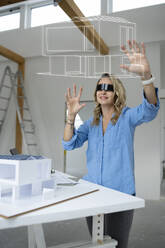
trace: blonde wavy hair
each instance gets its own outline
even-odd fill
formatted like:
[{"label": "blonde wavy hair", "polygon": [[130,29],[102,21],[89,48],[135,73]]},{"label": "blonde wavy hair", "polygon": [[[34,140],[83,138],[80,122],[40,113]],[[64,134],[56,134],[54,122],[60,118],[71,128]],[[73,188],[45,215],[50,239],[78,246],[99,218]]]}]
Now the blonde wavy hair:
[{"label": "blonde wavy hair", "polygon": [[[109,78],[113,85],[114,91],[114,104],[115,114],[111,119],[112,124],[115,125],[122,111],[122,110],[126,105],[126,96],[125,89],[122,83],[119,79],[114,76],[107,73],[103,73],[101,77],[97,82],[97,86],[98,85],[101,79],[104,78]],[[95,88],[94,97],[96,104],[96,106],[94,110],[94,116],[93,120],[92,125],[99,125],[100,117],[102,115],[102,111],[101,106],[97,101],[96,90]]]}]

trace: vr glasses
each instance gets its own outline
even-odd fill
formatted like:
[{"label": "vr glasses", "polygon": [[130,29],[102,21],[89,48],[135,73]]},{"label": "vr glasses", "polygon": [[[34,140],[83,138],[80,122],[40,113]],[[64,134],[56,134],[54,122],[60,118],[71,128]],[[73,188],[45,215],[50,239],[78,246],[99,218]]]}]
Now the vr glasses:
[{"label": "vr glasses", "polygon": [[96,91],[104,91],[102,90],[106,91],[110,91],[114,92],[114,89],[112,84],[98,84],[96,88]]}]

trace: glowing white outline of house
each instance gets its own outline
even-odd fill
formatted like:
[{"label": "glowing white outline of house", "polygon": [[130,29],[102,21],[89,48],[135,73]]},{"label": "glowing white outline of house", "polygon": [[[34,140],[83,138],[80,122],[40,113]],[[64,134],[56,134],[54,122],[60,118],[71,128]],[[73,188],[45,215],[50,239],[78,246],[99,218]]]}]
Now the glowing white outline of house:
[{"label": "glowing white outline of house", "polygon": [[[97,24],[97,33],[101,36],[101,22],[111,22],[119,24],[120,50],[123,54],[109,55],[100,55],[102,54],[94,55],[91,53],[96,52],[95,48],[91,49],[91,44],[85,36],[86,35],[80,33],[83,38],[81,42],[82,47],[78,49],[72,49],[70,50],[66,48],[60,49],[51,49],[49,43],[50,39],[49,38],[50,32],[54,31],[57,32],[62,31],[63,33],[72,28],[72,32],[79,29],[75,26],[73,22],[70,21],[65,23],[66,26],[51,27],[43,26],[42,31],[42,56],[48,57],[49,61],[49,72],[36,73],[43,75],[60,76],[73,77],[94,78],[98,78],[102,73],[107,72],[114,75],[119,78],[132,78],[139,77],[118,67],[120,73],[114,73],[112,68],[116,61],[114,60],[118,60],[118,66],[121,64],[129,64],[127,56],[122,52],[121,47],[124,44],[127,48],[128,52],[130,50],[126,42],[128,40],[136,40],[136,23],[130,22],[125,19],[117,17],[101,16],[85,18],[87,17],[76,18],[77,21],[82,21],[86,20],[90,21],[94,28]],[[53,73],[53,60],[56,60],[56,65],[62,61],[59,67],[64,69],[62,73]],[[103,60],[103,66],[99,71],[97,66],[99,60]],[[75,68],[71,69],[68,67],[72,64],[68,62],[71,60],[76,64]],[[79,55],[79,53],[88,53],[92,55]],[[93,72],[91,72],[91,64],[93,68]],[[85,30],[86,28],[84,25],[83,27]],[[93,24],[92,22],[97,22]]]}]

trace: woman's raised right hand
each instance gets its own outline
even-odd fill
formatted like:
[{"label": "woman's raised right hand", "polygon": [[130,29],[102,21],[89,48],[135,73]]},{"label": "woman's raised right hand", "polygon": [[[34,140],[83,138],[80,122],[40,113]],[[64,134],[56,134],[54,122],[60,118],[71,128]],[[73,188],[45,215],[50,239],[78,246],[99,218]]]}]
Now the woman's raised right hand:
[{"label": "woman's raised right hand", "polygon": [[68,115],[73,116],[74,119],[76,115],[85,105],[86,104],[80,104],[80,98],[82,94],[82,89],[83,91],[82,87],[81,87],[77,96],[76,95],[76,86],[74,83],[73,88],[73,97],[71,94],[71,89],[69,88],[67,88],[67,93],[65,94],[66,100],[68,111]]}]

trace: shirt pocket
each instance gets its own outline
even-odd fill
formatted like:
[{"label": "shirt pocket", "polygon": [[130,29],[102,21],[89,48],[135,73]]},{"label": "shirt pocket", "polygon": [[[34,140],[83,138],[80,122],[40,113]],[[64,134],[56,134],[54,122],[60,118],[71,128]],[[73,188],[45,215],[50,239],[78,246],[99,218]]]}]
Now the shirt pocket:
[{"label": "shirt pocket", "polygon": [[104,139],[107,144],[113,149],[117,149],[117,148],[121,147],[122,143],[123,145],[124,128],[123,129],[121,125],[116,124],[116,125],[111,126],[105,133]]}]

